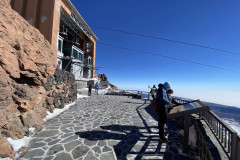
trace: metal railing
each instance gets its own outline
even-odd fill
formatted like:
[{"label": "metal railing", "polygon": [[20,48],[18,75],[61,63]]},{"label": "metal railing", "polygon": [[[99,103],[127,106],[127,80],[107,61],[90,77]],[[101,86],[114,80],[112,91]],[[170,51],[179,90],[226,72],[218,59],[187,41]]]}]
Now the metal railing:
[{"label": "metal railing", "polygon": [[240,158],[240,139],[236,132],[227,124],[220,118],[214,113],[210,110],[210,111],[203,113],[202,116],[205,121],[215,136],[219,143],[230,160],[239,160]]}]

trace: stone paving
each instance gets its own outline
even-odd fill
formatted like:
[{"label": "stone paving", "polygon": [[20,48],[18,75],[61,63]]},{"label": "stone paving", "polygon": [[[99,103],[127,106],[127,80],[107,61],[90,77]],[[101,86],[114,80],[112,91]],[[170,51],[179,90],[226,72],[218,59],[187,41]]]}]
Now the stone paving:
[{"label": "stone paving", "polygon": [[29,150],[19,159],[23,160],[27,159],[36,160],[69,160],[73,159],[84,160],[93,160],[98,159],[103,160],[126,159],[154,159],[181,160],[196,159],[197,154],[193,151],[188,152],[191,156],[181,154],[182,147],[181,143],[182,137],[177,132],[180,126],[174,121],[169,121],[167,133],[171,142],[169,144],[161,143],[158,138],[157,119],[156,115],[152,110],[152,106],[150,102],[143,103],[145,102],[142,100],[134,99],[124,96],[94,95],[88,98],[80,98],[75,105],[71,106],[69,110],[50,120],[44,125],[44,129],[40,132],[36,133],[32,138],[29,145]]}]

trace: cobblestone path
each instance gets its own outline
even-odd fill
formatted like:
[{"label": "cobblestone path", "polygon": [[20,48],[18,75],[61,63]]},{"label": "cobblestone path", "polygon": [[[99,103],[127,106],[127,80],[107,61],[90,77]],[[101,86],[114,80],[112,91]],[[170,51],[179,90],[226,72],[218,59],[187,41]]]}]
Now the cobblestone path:
[{"label": "cobblestone path", "polygon": [[[180,160],[182,159],[186,160],[191,158],[178,152],[182,149],[181,141],[182,137],[174,132],[178,129],[178,125],[173,121],[168,122],[169,129],[168,130],[170,144],[161,143],[158,139],[158,133],[156,115],[153,113],[151,104],[142,100],[134,99],[122,96],[94,95],[88,98],[80,98],[75,105],[71,106],[69,110],[50,120],[44,125],[44,129],[40,132],[34,135],[29,145],[29,149],[21,159],[23,160],[27,159],[36,160],[66,160],[77,159],[92,160],[99,159],[103,160],[126,159],[163,159],[172,160],[176,159]],[[190,154],[195,155],[197,154],[191,151]]]}]

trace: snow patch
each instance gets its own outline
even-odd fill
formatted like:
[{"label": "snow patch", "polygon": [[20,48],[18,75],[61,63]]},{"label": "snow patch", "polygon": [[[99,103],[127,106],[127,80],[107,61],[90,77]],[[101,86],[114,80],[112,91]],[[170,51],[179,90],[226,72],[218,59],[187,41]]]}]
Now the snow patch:
[{"label": "snow patch", "polygon": [[49,121],[48,120],[53,118],[57,116],[63,112],[69,109],[69,107],[76,104],[76,102],[73,102],[73,103],[66,105],[64,108],[60,109],[56,108],[52,111],[54,112],[52,113],[48,111],[47,110],[47,115],[43,120],[43,122]]},{"label": "snow patch", "polygon": [[35,129],[36,128],[29,128],[29,132],[30,132],[34,133]]},{"label": "snow patch", "polygon": [[108,93],[109,89],[111,89],[111,87],[109,86],[105,89],[101,89],[97,92],[100,94],[104,94]]},{"label": "snow patch", "polygon": [[20,148],[24,147],[28,147],[29,142],[31,138],[32,137],[23,136],[25,137],[21,139],[13,140],[10,136],[8,139],[9,142],[12,146],[14,151],[17,152]]},{"label": "snow patch", "polygon": [[77,94],[77,99],[82,98],[88,98],[90,96],[85,95]]}]

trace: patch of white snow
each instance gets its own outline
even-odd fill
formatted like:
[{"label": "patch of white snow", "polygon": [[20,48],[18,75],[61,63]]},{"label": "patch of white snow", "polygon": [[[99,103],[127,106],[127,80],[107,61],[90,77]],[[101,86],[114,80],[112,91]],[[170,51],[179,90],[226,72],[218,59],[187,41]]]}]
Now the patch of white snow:
[{"label": "patch of white snow", "polygon": [[73,102],[73,103],[66,105],[64,108],[60,109],[56,108],[52,111],[54,112],[52,113],[48,111],[47,110],[47,115],[43,120],[43,122],[49,121],[48,120],[53,118],[57,116],[63,112],[69,109],[69,107],[76,104],[76,102]]},{"label": "patch of white snow", "polygon": [[9,142],[12,146],[14,151],[17,152],[20,148],[25,147],[27,147],[31,138],[32,137],[23,136],[25,137],[21,139],[13,140],[10,136],[8,139]]}]

